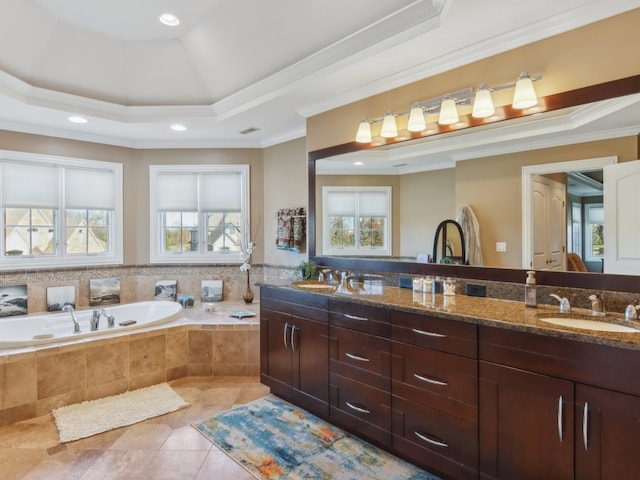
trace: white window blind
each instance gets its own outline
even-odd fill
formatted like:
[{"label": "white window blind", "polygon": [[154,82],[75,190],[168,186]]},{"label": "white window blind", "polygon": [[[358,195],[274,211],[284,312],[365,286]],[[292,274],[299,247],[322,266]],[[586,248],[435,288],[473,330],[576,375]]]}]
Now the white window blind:
[{"label": "white window blind", "polygon": [[350,192],[328,191],[326,198],[326,203],[325,207],[329,216],[355,216],[356,212],[356,192]]},{"label": "white window blind", "polygon": [[206,211],[233,212],[237,212],[241,211],[242,190],[241,175],[238,173],[222,173],[218,174],[204,174],[200,175],[200,188],[201,210]]},{"label": "white window blind", "polygon": [[388,196],[387,192],[380,192],[364,191],[359,193],[359,213],[361,217],[367,216],[374,217],[385,217],[388,213]]},{"label": "white window blind", "polygon": [[157,196],[156,201],[158,211],[196,211],[198,208],[198,198],[197,175],[193,173],[182,174],[178,173],[160,173],[157,177]]},{"label": "white window blind", "polygon": [[594,224],[604,224],[604,207],[600,206],[593,206],[587,205],[587,223]]},{"label": "white window blind", "polygon": [[56,166],[33,163],[21,162],[2,162],[2,206],[9,208],[57,208],[59,204],[59,170]]},{"label": "white window blind", "polygon": [[113,210],[115,205],[114,195],[115,187],[115,176],[113,171],[98,170],[74,168],[65,168],[65,208],[71,209]]}]

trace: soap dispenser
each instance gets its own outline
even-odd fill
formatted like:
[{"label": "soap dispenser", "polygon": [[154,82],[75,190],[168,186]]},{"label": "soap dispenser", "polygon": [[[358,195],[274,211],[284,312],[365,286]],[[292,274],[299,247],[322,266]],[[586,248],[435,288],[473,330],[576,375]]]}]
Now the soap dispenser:
[{"label": "soap dispenser", "polygon": [[535,271],[527,271],[527,276],[525,286],[525,305],[528,307],[537,307],[537,289],[535,275]]}]

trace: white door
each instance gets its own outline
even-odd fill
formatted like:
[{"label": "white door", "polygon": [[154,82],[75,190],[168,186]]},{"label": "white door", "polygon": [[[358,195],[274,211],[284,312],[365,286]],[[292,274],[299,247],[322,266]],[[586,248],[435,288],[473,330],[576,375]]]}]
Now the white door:
[{"label": "white door", "polygon": [[607,166],[603,168],[604,180],[604,226],[603,230],[604,244],[604,273],[614,273],[640,275],[640,160]]},{"label": "white door", "polygon": [[532,189],[533,198],[532,207],[533,228],[532,233],[532,268],[542,270],[565,270],[566,218],[566,185],[552,181],[542,176],[534,175]]}]

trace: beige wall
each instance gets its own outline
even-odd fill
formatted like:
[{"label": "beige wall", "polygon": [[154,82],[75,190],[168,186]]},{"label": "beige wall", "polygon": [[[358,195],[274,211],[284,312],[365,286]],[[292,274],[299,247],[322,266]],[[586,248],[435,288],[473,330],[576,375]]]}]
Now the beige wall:
[{"label": "beige wall", "polygon": [[264,176],[264,200],[262,217],[264,236],[264,262],[269,265],[295,266],[308,258],[308,250],[299,253],[275,249],[276,229],[276,214],[278,210],[283,208],[308,207],[308,165],[305,138],[295,140],[271,147],[265,149],[263,162]]},{"label": "beige wall", "polygon": [[[615,139],[496,156],[458,162],[455,171],[455,202],[456,208],[466,204],[473,209],[480,225],[481,244],[486,265],[519,268],[522,264],[522,190],[521,171],[523,166],[613,156],[617,156],[619,162],[638,159],[637,137],[626,137]],[[507,253],[496,253],[495,243],[500,242],[507,242]]]},{"label": "beige wall", "polygon": [[443,95],[450,92],[469,87],[476,88],[482,81],[492,86],[512,82],[522,70],[543,77],[535,86],[537,93],[543,96],[638,74],[637,51],[637,46],[640,42],[640,8],[623,14],[461,67],[309,118],[307,122],[307,144],[310,151],[353,141],[359,121],[365,116],[369,118],[380,118],[386,110],[405,111],[411,103]]}]

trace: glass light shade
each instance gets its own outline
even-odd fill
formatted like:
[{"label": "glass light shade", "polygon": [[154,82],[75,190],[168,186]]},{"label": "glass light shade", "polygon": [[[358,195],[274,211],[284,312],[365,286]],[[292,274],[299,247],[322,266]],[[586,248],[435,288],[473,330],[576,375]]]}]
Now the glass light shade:
[{"label": "glass light shade", "polygon": [[385,138],[393,138],[397,137],[398,133],[396,121],[395,116],[391,112],[387,112],[384,117],[381,129],[380,135]]},{"label": "glass light shade", "polygon": [[438,123],[442,125],[449,125],[457,123],[459,120],[458,111],[457,113],[456,103],[454,99],[450,97],[445,97],[441,104],[441,108]]},{"label": "glass light shade", "polygon": [[537,96],[534,89],[531,77],[526,73],[521,73],[515,85],[515,90],[512,104],[513,108],[520,109],[525,109],[536,105],[538,102]]},{"label": "glass light shade", "polygon": [[361,143],[371,143],[372,139],[371,128],[370,123],[366,120],[362,120],[359,125],[356,136],[356,142]]},{"label": "glass light shade", "polygon": [[410,110],[407,129],[412,132],[418,132],[422,131],[426,129],[426,124],[423,109],[418,105],[414,105]]},{"label": "glass light shade", "polygon": [[486,85],[482,84],[477,91],[475,96],[472,114],[473,118],[484,118],[492,116],[495,112],[495,110],[490,90],[488,89]]}]

